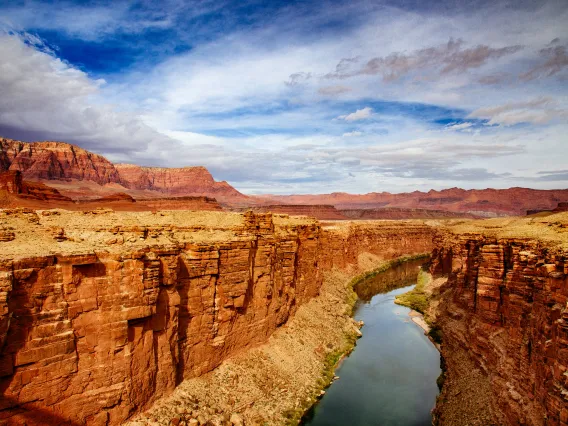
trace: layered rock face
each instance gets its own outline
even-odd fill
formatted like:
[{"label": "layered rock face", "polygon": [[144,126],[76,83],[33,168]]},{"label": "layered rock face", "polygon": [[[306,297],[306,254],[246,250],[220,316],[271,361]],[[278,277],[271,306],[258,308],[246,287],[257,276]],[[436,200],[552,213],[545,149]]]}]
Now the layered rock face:
[{"label": "layered rock face", "polygon": [[122,183],[129,188],[143,190],[149,190],[162,192],[174,195],[181,195],[190,193],[201,194],[208,194],[226,197],[245,197],[225,181],[220,182],[216,182],[213,177],[205,167],[164,168],[152,167],[143,167],[131,164],[117,164],[116,168],[121,178]]},{"label": "layered rock face", "polygon": [[[441,300],[438,321],[444,336],[442,350],[450,374],[459,369],[455,354],[464,353],[478,366],[488,381],[489,405],[496,407],[493,424],[568,425],[568,252],[560,246],[546,245],[535,240],[514,238],[494,238],[473,233],[462,235],[451,234],[437,239],[433,257],[432,272],[450,274]],[[444,387],[437,410],[438,424],[453,424],[444,409],[444,401],[454,398],[462,391]],[[469,403],[471,388],[463,390],[463,404]]]},{"label": "layered rock face", "polygon": [[28,143],[0,138],[0,170],[21,171],[25,179],[32,180],[73,179],[93,181],[101,185],[114,182],[119,184],[120,178],[113,164],[103,157],[70,144],[59,142],[46,142]]},{"label": "layered rock face", "polygon": [[[126,190],[141,191],[155,192],[160,196],[164,194],[173,195],[210,195],[218,198],[241,199],[247,198],[226,182],[216,182],[205,167],[166,168],[146,167],[126,164],[113,164],[103,156],[95,154],[71,144],[60,142],[38,142],[30,143],[0,138],[0,171],[20,171],[25,180],[38,181],[48,181],[52,180],[65,181],[88,181],[101,185],[114,184],[123,186]],[[88,187],[85,196],[89,198]]]},{"label": "layered rock face", "polygon": [[0,420],[10,424],[118,424],[173,390],[181,380],[207,373],[228,357],[243,349],[263,342],[305,302],[318,294],[324,272],[334,267],[347,268],[363,251],[378,254],[387,259],[399,255],[430,251],[434,230],[417,222],[364,227],[348,225],[324,229],[315,221],[268,214],[235,214],[208,212],[117,213],[101,211],[83,213],[48,211],[39,215],[29,209],[0,212],[0,226],[13,229],[11,238],[0,242],[0,384],[3,394],[0,404]]},{"label": "layered rock face", "polygon": [[312,217],[322,220],[343,220],[348,219],[332,205],[289,205],[283,204],[281,205],[273,205],[254,207],[253,210],[259,212],[266,212],[279,213],[293,215],[300,215]]},{"label": "layered rock face", "polygon": [[339,210],[340,213],[347,218],[352,219],[372,220],[379,219],[387,219],[391,220],[406,219],[446,218],[456,218],[461,217],[472,218],[475,216],[467,213],[453,212],[441,210],[418,209],[389,207],[382,207],[384,208],[368,209],[353,209]]}]

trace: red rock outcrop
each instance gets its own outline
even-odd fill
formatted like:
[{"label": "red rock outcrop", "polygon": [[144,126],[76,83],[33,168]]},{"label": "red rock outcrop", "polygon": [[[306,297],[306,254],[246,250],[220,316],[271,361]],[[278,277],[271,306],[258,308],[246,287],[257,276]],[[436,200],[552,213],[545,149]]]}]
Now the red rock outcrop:
[{"label": "red rock outcrop", "polygon": [[151,210],[195,210],[218,211],[222,211],[223,209],[216,199],[203,196],[187,196],[183,197],[169,197],[137,200],[138,204],[143,206]]},{"label": "red rock outcrop", "polygon": [[35,182],[24,181],[20,171],[9,171],[7,172],[0,172],[0,191],[5,191],[10,194],[23,198],[34,200],[38,200],[52,202],[72,202],[71,199],[62,195],[55,189],[41,183]]},{"label": "red rock outcrop", "polygon": [[118,213],[99,211],[81,213],[49,211],[38,216],[32,210],[19,210],[0,212],[0,223],[15,230],[13,238],[0,243],[0,388],[3,394],[0,404],[0,421],[9,424],[118,424],[172,390],[181,380],[208,372],[237,351],[263,342],[294,313],[297,307],[318,294],[324,272],[333,267],[347,268],[362,252],[372,252],[386,259],[400,255],[430,251],[433,231],[430,227],[416,223],[363,226],[347,224],[324,229],[316,222],[266,214],[188,213]]},{"label": "red rock outcrop", "polygon": [[146,167],[130,164],[117,164],[116,167],[120,175],[122,184],[129,188],[143,190],[149,190],[156,191],[173,195],[210,195],[218,197],[246,197],[224,181],[216,182],[213,177],[205,167],[164,168],[154,167]]},{"label": "red rock outcrop", "polygon": [[[58,181],[69,182],[69,187],[74,187],[73,182],[80,181],[89,181],[101,185],[123,185],[124,191],[146,191],[146,197],[151,196],[153,192],[160,197],[164,195],[189,196],[195,195],[208,196],[235,201],[242,201],[248,199],[226,182],[216,182],[205,167],[168,168],[147,167],[125,164],[115,165],[102,156],[88,151],[71,144],[60,142],[38,142],[30,143],[0,138],[0,171],[20,171],[26,181]],[[81,195],[85,198],[94,198],[86,186],[87,193]]]},{"label": "red rock outcrop", "polygon": [[[456,354],[461,353],[470,358],[486,378],[490,395],[489,403],[498,409],[492,424],[567,426],[568,419],[568,252],[560,246],[548,246],[535,240],[512,238],[499,239],[472,233],[436,238],[432,269],[436,273],[450,274],[439,305],[442,310],[438,315],[438,323],[443,332],[442,351],[450,376],[458,369]],[[463,398],[457,404],[467,405],[471,400],[474,386],[458,390],[444,386],[436,411],[439,424],[458,424],[449,420],[444,404],[447,399]]]},{"label": "red rock outcrop", "polygon": [[452,188],[439,191],[432,190],[427,192],[415,191],[411,193],[392,194],[387,192],[362,194],[337,193],[316,195],[296,195],[282,196],[272,195],[263,197],[270,203],[303,204],[333,204],[338,210],[361,209],[372,209],[386,207],[398,207],[403,208],[440,210],[469,213],[479,216],[508,215],[524,215],[528,209],[552,209],[560,202],[568,201],[568,189],[552,190],[539,190],[514,187],[516,188],[502,189],[466,190],[458,188]]},{"label": "red rock outcrop", "polygon": [[95,154],[73,145],[61,142],[44,142],[28,143],[0,138],[0,168],[4,170],[21,171],[25,180],[77,179],[78,180],[90,180],[102,185],[113,182],[120,183],[120,178],[113,164],[102,156]]}]

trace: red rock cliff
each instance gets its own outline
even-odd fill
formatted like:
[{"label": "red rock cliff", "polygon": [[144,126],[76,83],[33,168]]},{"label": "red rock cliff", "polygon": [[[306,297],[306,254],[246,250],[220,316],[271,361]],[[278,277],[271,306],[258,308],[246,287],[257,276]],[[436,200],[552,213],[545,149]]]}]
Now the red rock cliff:
[{"label": "red rock cliff", "polygon": [[154,167],[143,167],[131,164],[117,164],[116,167],[120,175],[123,184],[130,189],[152,190],[174,195],[187,195],[191,194],[202,195],[208,194],[216,196],[231,197],[245,197],[225,181],[220,182],[216,182],[213,177],[205,167],[164,168]]},{"label": "red rock cliff", "polygon": [[[461,368],[455,354],[464,353],[480,369],[487,382],[486,388],[490,394],[488,404],[497,408],[492,424],[568,425],[568,252],[561,248],[552,248],[533,240],[508,238],[498,239],[475,234],[452,236],[437,239],[432,272],[450,274],[440,304],[442,310],[437,317],[445,338],[441,350],[446,360],[450,376]],[[458,424],[444,410],[445,401],[460,398],[456,403],[464,406],[471,403],[475,386],[458,390],[444,385],[438,408],[438,424]]]},{"label": "red rock cliff", "polygon": [[[433,232],[427,225],[407,223],[322,229],[317,222],[262,214],[194,213],[192,226],[187,212],[121,214],[101,211],[92,213],[48,212],[39,216],[30,210],[3,211],[0,221],[11,226],[11,237],[0,241],[0,384],[3,394],[0,405],[0,420],[12,424],[118,424],[174,389],[181,380],[208,372],[237,351],[263,342],[294,313],[297,307],[318,294],[324,272],[333,267],[347,268],[364,251],[387,257],[430,251]],[[52,249],[62,254],[40,254]],[[207,214],[213,220],[198,223]],[[232,222],[230,226],[218,225],[223,221]],[[65,228],[53,227],[64,222]]]},{"label": "red rock cliff", "polygon": [[108,183],[120,183],[120,178],[113,164],[103,157],[70,144],[59,142],[46,142],[28,143],[0,138],[0,169],[22,172],[24,179],[35,180],[67,179],[90,180],[102,185]]},{"label": "red rock cliff", "polygon": [[60,142],[39,142],[29,143],[0,138],[0,171],[20,171],[24,179],[33,181],[66,180],[92,181],[99,185],[112,184],[122,185],[131,190],[144,190],[157,192],[159,196],[168,195],[207,195],[222,199],[248,199],[225,181],[216,182],[205,167],[168,168],[147,167],[125,164],[114,164],[102,156],[88,151],[71,144]]}]

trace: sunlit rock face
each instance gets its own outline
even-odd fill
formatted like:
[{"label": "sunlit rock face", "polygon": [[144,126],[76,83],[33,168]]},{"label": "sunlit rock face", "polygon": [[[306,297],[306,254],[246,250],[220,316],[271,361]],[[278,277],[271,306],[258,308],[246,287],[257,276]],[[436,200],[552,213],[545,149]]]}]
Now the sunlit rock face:
[{"label": "sunlit rock face", "polygon": [[[371,252],[386,259],[431,250],[434,231],[423,224],[345,225],[323,229],[317,221],[264,214],[189,213],[127,214],[100,211],[88,212],[42,212],[20,209],[2,212],[0,222],[13,230],[13,239],[0,242],[0,386],[3,392],[0,417],[9,424],[118,424],[173,390],[181,380],[206,373],[236,352],[266,341],[275,329],[284,324],[299,306],[318,294],[324,273],[334,267],[348,268],[362,252]],[[207,215],[214,215],[215,220],[202,222]]]},{"label": "sunlit rock face", "polygon": [[[464,350],[486,376],[489,385],[491,402],[497,409],[497,418],[493,420],[500,424],[568,425],[568,254],[565,249],[550,247],[536,240],[507,238],[497,239],[474,234],[460,236],[452,235],[437,239],[433,257],[432,272],[450,274],[440,303],[441,311],[438,316],[444,337],[443,352],[450,373],[456,368],[456,353]],[[460,390],[444,388],[441,399],[443,407],[444,400]],[[444,409],[439,407],[439,422],[445,424]]]}]

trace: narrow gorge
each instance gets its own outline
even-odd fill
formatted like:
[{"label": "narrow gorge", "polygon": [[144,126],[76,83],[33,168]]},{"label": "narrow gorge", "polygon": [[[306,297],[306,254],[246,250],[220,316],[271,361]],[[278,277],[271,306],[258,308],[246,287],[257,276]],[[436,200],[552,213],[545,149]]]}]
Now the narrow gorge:
[{"label": "narrow gorge", "polygon": [[350,316],[354,298],[349,282],[388,261],[403,256],[432,253],[431,272],[448,278],[430,297],[431,318],[443,335],[442,352],[446,377],[433,418],[439,424],[501,424],[568,425],[568,264],[566,260],[567,213],[561,213],[536,219],[326,222],[280,214],[170,211],[142,212],[35,210],[21,209],[0,210],[0,386],[2,390],[0,424],[118,425],[130,420],[132,425],[159,424],[279,424],[296,423],[330,381],[337,359],[352,347],[360,328]]}]

